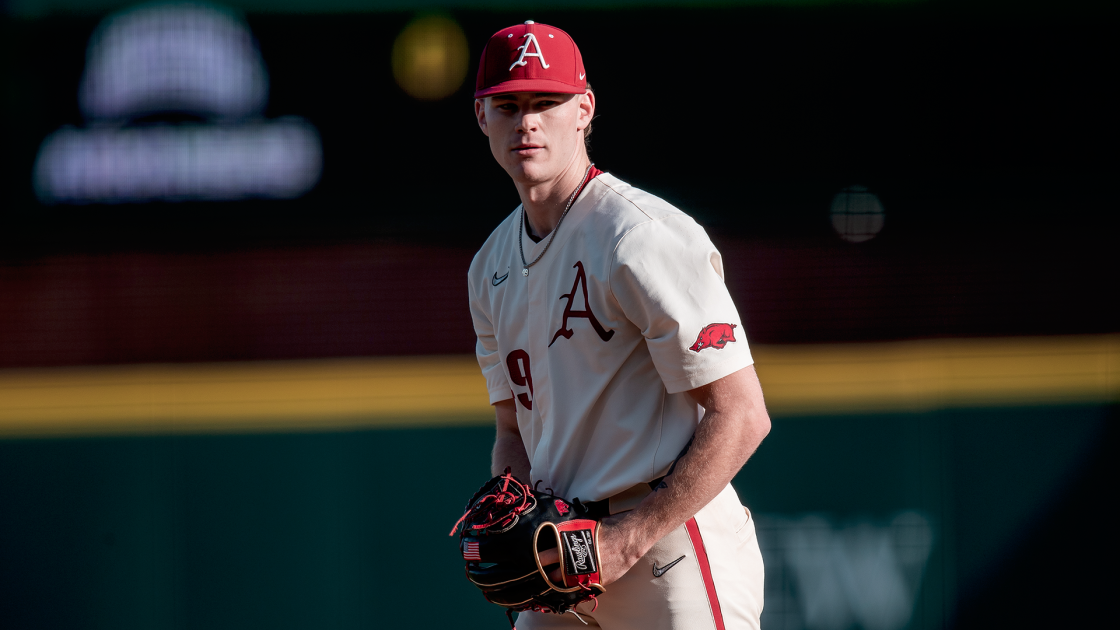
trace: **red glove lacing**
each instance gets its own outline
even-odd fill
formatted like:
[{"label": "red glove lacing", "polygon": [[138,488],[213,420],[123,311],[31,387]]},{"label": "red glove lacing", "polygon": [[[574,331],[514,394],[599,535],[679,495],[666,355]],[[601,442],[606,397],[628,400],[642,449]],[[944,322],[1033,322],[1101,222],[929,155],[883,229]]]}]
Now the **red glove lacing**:
[{"label": "red glove lacing", "polygon": [[[467,522],[471,529],[487,529],[495,526],[504,527],[509,525],[516,516],[530,507],[531,488],[511,475],[511,468],[507,467],[500,477],[504,482],[500,488],[479,498],[475,503],[471,505],[453,527],[449,536],[453,536],[468,517],[473,517]],[[511,483],[520,490],[520,497],[514,492],[510,491]],[[485,518],[481,515],[485,510]],[[495,510],[500,513],[495,516]]]}]

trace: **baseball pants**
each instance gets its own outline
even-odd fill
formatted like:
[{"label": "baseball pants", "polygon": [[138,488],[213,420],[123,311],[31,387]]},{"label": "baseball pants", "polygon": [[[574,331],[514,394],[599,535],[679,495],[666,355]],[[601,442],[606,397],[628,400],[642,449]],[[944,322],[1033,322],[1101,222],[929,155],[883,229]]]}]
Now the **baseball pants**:
[{"label": "baseball pants", "polygon": [[596,627],[612,630],[759,630],[763,601],[763,562],[750,513],[741,504],[733,488],[729,485],[694,517],[661,540],[619,580],[606,587],[606,592],[599,596],[597,609],[592,613],[593,602],[586,602],[575,609],[587,623],[587,627],[574,614],[523,613],[517,618],[516,630],[552,630]]}]

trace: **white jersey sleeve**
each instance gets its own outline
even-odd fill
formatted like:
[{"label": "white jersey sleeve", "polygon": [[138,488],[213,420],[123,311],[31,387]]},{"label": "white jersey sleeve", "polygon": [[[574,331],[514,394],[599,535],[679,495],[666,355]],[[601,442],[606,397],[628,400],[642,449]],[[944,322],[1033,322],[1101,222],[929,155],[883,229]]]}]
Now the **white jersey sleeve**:
[{"label": "white jersey sleeve", "polygon": [[653,362],[668,392],[674,394],[705,385],[753,364],[742,322],[724,282],[721,256],[704,231],[690,216],[675,212],[638,225],[624,235],[616,247],[609,280],[612,293],[628,319],[641,330]]},{"label": "white jersey sleeve", "polygon": [[514,397],[502,364],[494,328],[489,296],[485,294],[487,288],[485,282],[480,282],[476,279],[482,275],[475,270],[479,262],[477,256],[471,266],[469,274],[469,303],[475,332],[477,337],[476,346],[476,356],[486,381],[490,404]]}]

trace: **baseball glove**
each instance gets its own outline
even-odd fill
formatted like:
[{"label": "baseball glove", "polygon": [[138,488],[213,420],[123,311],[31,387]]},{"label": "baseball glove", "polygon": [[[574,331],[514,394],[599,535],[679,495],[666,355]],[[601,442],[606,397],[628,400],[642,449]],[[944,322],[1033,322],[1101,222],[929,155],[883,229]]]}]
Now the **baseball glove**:
[{"label": "baseball glove", "polygon": [[[600,563],[598,544],[599,521],[588,517],[587,510],[577,499],[571,503],[549,493],[538,491],[517,479],[507,468],[504,474],[490,480],[479,489],[467,504],[465,513],[452,530],[452,536],[461,528],[460,549],[466,564],[466,577],[480,589],[487,600],[505,608],[512,626],[512,613],[524,611],[563,613],[588,600],[593,600],[606,589],[600,584]],[[540,552],[559,547],[561,583],[553,583],[540,559]]]}]

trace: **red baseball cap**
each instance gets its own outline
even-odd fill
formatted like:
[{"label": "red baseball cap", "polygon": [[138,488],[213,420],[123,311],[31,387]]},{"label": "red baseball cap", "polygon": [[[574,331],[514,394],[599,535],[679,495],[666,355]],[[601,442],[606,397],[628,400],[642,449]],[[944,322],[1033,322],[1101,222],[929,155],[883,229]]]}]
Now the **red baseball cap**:
[{"label": "red baseball cap", "polygon": [[476,81],[475,98],[513,92],[584,93],[587,87],[586,74],[581,55],[574,41],[565,31],[552,26],[528,21],[523,24],[512,26],[497,32],[491,37],[482,53]]}]

